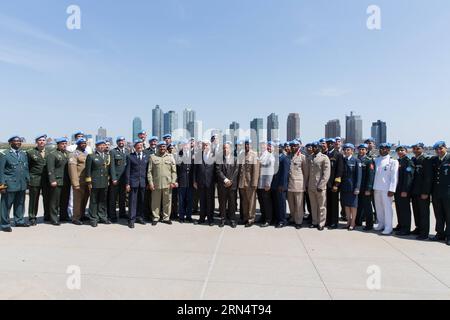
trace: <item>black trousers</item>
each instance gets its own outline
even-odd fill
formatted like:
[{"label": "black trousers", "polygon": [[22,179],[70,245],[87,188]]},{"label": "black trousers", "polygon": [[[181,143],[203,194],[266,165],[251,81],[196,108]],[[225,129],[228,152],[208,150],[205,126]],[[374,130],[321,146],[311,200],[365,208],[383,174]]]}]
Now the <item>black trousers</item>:
[{"label": "black trousers", "polygon": [[401,197],[401,193],[396,193],[395,196],[395,204],[397,215],[398,220],[398,224],[400,231],[409,233],[410,231],[411,233],[411,220],[412,216],[411,207],[411,199],[409,195],[406,197]]},{"label": "black trousers", "polygon": [[109,188],[108,205],[108,219],[117,219],[117,202],[119,205],[119,217],[124,218],[126,217],[126,197],[127,193],[126,188],[126,181],[120,180],[117,186],[111,184]]},{"label": "black trousers", "polygon": [[339,192],[333,192],[331,188],[327,189],[327,209],[326,226],[337,225],[338,225],[339,221]]},{"label": "black trousers", "polygon": [[215,188],[213,184],[213,186],[205,188],[199,188],[200,212],[200,220],[203,221],[207,218],[210,223],[214,220],[214,212]]},{"label": "black trousers", "polygon": [[415,223],[416,227],[419,231],[419,236],[429,236],[430,226],[430,197],[424,200],[422,199],[420,195],[414,195],[412,198],[412,203]]},{"label": "black trousers", "polygon": [[258,199],[260,205],[261,217],[260,222],[263,223],[272,223],[273,219],[273,206],[272,195],[271,190],[267,191],[264,190],[266,189],[257,189],[257,193]]},{"label": "black trousers", "polygon": [[439,236],[444,236],[450,239],[450,196],[445,197],[433,197],[433,206],[435,214],[436,220],[436,231]]},{"label": "black trousers", "polygon": [[192,204],[193,209],[193,213],[198,213],[199,211],[199,207],[200,197],[199,190],[194,188],[193,191],[193,206]]},{"label": "black trousers", "polygon": [[366,196],[363,191],[359,196],[358,199],[358,205],[356,223],[358,225],[362,225],[363,221],[367,222],[366,223],[366,227],[373,228],[374,220],[373,210],[372,203],[372,195]]},{"label": "black trousers", "polygon": [[132,188],[130,195],[129,206],[129,220],[133,222],[135,222],[137,218],[142,219],[144,219],[145,206],[146,206],[145,202],[146,196],[146,188]]},{"label": "black trousers", "polygon": [[219,211],[221,220],[234,221],[236,220],[236,213],[237,209],[236,206],[237,190],[235,190],[221,186],[218,186]]}]

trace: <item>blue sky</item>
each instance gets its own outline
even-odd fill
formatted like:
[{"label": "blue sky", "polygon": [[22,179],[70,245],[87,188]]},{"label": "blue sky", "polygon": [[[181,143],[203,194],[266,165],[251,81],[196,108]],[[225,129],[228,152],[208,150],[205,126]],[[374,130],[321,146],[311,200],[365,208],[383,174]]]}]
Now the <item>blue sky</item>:
[{"label": "blue sky", "polygon": [[[307,142],[324,135],[324,126],[327,120],[340,118],[343,125],[345,115],[353,111],[363,116],[365,137],[369,135],[371,122],[380,119],[387,121],[390,142],[414,143],[420,140],[429,144],[441,139],[450,140],[449,120],[450,112],[450,6],[449,0],[371,0],[313,0],[70,0],[17,0],[0,2],[0,107],[1,113],[0,140],[6,140],[9,135],[18,133],[30,139],[42,131],[54,136],[70,134],[79,128],[94,133],[99,126],[105,126],[112,136],[125,135],[131,139],[131,123],[134,116],[141,116],[145,127],[151,130],[151,110],[157,103],[165,110],[182,111],[186,106],[195,109],[207,128],[226,128],[234,119],[246,127],[254,117],[265,117],[272,112],[279,113],[283,138],[288,112],[300,112],[302,137]],[[82,30],[70,31],[66,28],[66,8],[71,4],[80,5],[82,12]],[[366,9],[371,3],[381,7],[382,31],[369,31],[366,27]]]}]

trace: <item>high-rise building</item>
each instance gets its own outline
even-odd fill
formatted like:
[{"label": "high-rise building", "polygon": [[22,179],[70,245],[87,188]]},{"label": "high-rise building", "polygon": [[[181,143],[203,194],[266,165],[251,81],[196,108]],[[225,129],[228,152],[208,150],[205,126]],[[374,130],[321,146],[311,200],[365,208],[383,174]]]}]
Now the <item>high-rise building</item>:
[{"label": "high-rise building", "polygon": [[96,141],[103,140],[105,140],[107,137],[107,130],[105,128],[101,127],[98,130],[98,132],[96,136]]},{"label": "high-rise building", "polygon": [[360,116],[354,114],[353,110],[350,114],[350,116],[346,116],[346,143],[351,143],[355,145],[358,145],[363,142],[363,122]]},{"label": "high-rise building", "polygon": [[239,138],[239,132],[240,126],[238,122],[235,121],[231,123],[229,127],[229,140],[235,145],[237,145]]},{"label": "high-rise building", "polygon": [[274,112],[267,117],[267,140],[270,141],[275,141],[279,140],[279,125],[278,116]]},{"label": "high-rise building", "polygon": [[298,113],[290,113],[287,120],[287,141],[291,141],[295,139],[300,138],[300,117]]},{"label": "high-rise building", "polygon": [[187,130],[190,134],[192,136],[194,136],[194,132],[189,130],[189,127],[193,128],[191,127],[195,126],[191,124],[196,121],[196,113],[194,110],[190,109],[185,109],[183,112],[183,129]]},{"label": "high-rise building", "polygon": [[138,135],[142,130],[142,122],[141,118],[137,117],[133,119],[133,136],[132,134],[133,139],[132,139],[133,141],[137,139],[138,139]]},{"label": "high-rise building", "polygon": [[371,134],[375,141],[376,145],[387,142],[387,127],[386,122],[384,122],[380,120],[376,122],[372,123],[371,132]]},{"label": "high-rise building", "polygon": [[178,116],[176,112],[174,111],[168,111],[170,112],[164,114],[164,124],[163,133],[166,134],[173,134],[174,130],[178,129]]},{"label": "high-rise building", "polygon": [[341,128],[340,121],[339,119],[335,119],[327,122],[327,123],[325,126],[325,138],[333,138],[340,137],[341,135]]},{"label": "high-rise building", "polygon": [[164,113],[158,104],[152,111],[152,135],[160,138],[163,134],[164,128],[163,129],[164,123]]},{"label": "high-rise building", "polygon": [[260,151],[260,143],[263,141],[264,137],[264,122],[262,118],[256,118],[251,121],[250,126],[251,132],[252,148],[255,150]]},{"label": "high-rise building", "polygon": [[191,138],[196,138],[194,139],[199,140],[203,139],[202,131],[203,129],[203,122],[201,121],[194,121],[187,124],[187,128],[186,130],[191,134]]}]

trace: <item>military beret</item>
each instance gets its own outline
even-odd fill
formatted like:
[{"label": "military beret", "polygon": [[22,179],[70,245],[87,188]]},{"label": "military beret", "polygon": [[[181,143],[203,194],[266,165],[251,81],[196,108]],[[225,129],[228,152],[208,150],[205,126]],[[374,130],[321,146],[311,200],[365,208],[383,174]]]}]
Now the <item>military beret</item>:
[{"label": "military beret", "polygon": [[358,149],[368,149],[368,145],[364,143],[365,144],[360,144],[358,147]]},{"label": "military beret", "polygon": [[334,143],[337,141],[335,139],[331,138],[330,138],[326,140],[326,143]]},{"label": "military beret", "polygon": [[247,144],[251,144],[252,142],[252,140],[250,139],[245,139],[244,143]]},{"label": "military beret", "polygon": [[311,143],[307,143],[305,146],[305,148],[308,148],[312,146],[312,144]]},{"label": "military beret", "polygon": [[350,143],[346,143],[345,145],[344,143],[343,149],[350,149],[354,150],[355,148],[355,146],[354,145]]},{"label": "military beret", "polygon": [[164,139],[171,139],[172,137],[172,135],[171,134],[167,134],[162,137]]},{"label": "military beret", "polygon": [[299,138],[294,140],[300,144],[302,144],[302,140]]},{"label": "military beret", "polygon": [[63,138],[59,138],[55,139],[55,142],[58,144],[63,143],[67,143],[68,141],[68,139],[64,137]]},{"label": "military beret", "polygon": [[17,140],[22,140],[22,139],[21,137],[17,135],[15,135],[11,136],[8,140],[8,144],[9,143],[13,141],[19,139]]},{"label": "military beret", "polygon": [[158,146],[163,146],[164,145],[165,147],[166,143],[165,141],[160,141],[158,144]]},{"label": "military beret", "polygon": [[85,143],[88,141],[84,138],[81,138],[77,140],[76,143],[78,145],[83,144],[81,143]]},{"label": "military beret", "polygon": [[41,139],[42,138],[47,139],[48,135],[47,137],[47,134],[43,134],[36,136],[35,141],[37,141]]},{"label": "military beret", "polygon": [[433,149],[446,148],[447,148],[446,143],[445,141],[439,141],[435,143],[433,147]]},{"label": "military beret", "polygon": [[144,135],[148,133],[144,130],[142,130],[137,134],[140,135]]},{"label": "military beret", "polygon": [[83,135],[84,137],[85,133],[82,131],[78,131],[74,133],[74,136]]},{"label": "military beret", "polygon": [[379,148],[382,149],[391,149],[392,147],[393,146],[389,143],[383,143],[379,145]]},{"label": "military beret", "polygon": [[398,147],[397,145],[396,151],[401,150],[399,149],[403,149],[408,150],[409,146],[405,145],[399,145]]},{"label": "military beret", "polygon": [[424,148],[425,147],[424,143],[423,143],[420,142],[415,144],[411,147],[414,148]]},{"label": "military beret", "polygon": [[375,139],[371,137],[371,138],[366,139],[366,140],[363,142],[367,144],[370,143],[374,143],[375,141]]},{"label": "military beret", "polygon": [[269,141],[268,140],[267,145],[273,146],[274,144],[274,142],[273,141]]},{"label": "military beret", "polygon": [[234,144],[230,141],[226,141],[225,144],[232,145]]},{"label": "military beret", "polygon": [[135,146],[140,143],[143,143],[143,140],[141,139],[135,139],[134,142],[134,146]]},{"label": "military beret", "polygon": [[103,144],[106,144],[106,141],[104,140],[99,140],[96,142],[96,146]]},{"label": "military beret", "polygon": [[292,140],[294,141],[290,141],[289,144],[290,146],[294,146],[299,145],[301,144],[296,140]]},{"label": "military beret", "polygon": [[336,141],[340,141],[343,139],[340,137],[336,137],[335,139]]},{"label": "military beret", "polygon": [[312,147],[316,147],[320,146],[320,141],[314,141],[316,142],[312,142],[311,145]]},{"label": "military beret", "polygon": [[119,136],[118,138],[117,136],[116,142],[122,141],[126,140],[125,137],[121,136]]},{"label": "military beret", "polygon": [[322,138],[317,142],[322,143],[326,143],[327,141],[327,139],[323,138]]}]

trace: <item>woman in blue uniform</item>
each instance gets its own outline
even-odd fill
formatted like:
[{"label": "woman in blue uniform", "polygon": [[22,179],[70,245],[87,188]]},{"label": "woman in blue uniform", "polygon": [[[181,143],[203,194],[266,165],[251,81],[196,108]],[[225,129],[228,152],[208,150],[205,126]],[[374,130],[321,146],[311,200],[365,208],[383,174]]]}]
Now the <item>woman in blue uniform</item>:
[{"label": "woman in blue uniform", "polygon": [[360,190],[362,175],[362,168],[360,160],[352,156],[355,148],[353,144],[346,144],[343,146],[344,156],[344,173],[342,178],[341,189],[341,196],[347,219],[347,229],[350,231],[354,230],[356,224],[356,220],[358,204],[358,197]]}]

